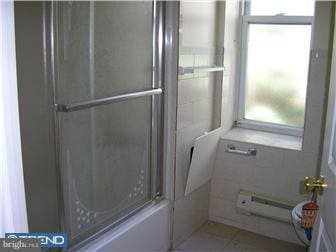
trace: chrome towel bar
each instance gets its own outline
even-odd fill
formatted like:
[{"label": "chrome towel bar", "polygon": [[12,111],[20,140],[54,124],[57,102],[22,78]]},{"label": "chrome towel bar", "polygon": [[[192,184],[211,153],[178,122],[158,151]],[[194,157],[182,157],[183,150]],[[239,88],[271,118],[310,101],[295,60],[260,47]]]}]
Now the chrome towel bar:
[{"label": "chrome towel bar", "polygon": [[224,67],[213,65],[215,66],[208,66],[190,67],[179,67],[179,75],[182,75],[190,73],[200,73],[211,72],[224,71]]},{"label": "chrome towel bar", "polygon": [[237,150],[235,146],[229,144],[225,150],[226,152],[239,155],[248,156],[256,156],[257,152],[257,150],[253,148],[248,148],[248,150],[247,151]]},{"label": "chrome towel bar", "polygon": [[137,92],[132,93],[124,94],[102,98],[90,101],[86,101],[67,105],[65,104],[55,104],[55,111],[58,112],[70,112],[94,107],[108,104],[113,103],[115,103],[130,99],[161,94],[162,93],[162,89],[160,88],[156,88],[158,89],[154,89]]}]

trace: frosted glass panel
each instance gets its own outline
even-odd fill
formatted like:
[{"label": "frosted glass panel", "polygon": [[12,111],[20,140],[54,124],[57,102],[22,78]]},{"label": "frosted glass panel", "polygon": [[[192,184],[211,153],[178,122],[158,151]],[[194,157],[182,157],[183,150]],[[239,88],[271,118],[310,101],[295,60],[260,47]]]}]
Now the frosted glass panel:
[{"label": "frosted glass panel", "polygon": [[[156,139],[155,118],[151,111],[157,111],[151,96],[134,99],[129,99],[121,102],[65,113],[61,112],[57,113],[59,126],[60,162],[65,212],[66,228],[71,246],[89,237],[98,231],[120,220],[145,204],[151,202],[153,191],[151,187],[155,181],[153,164],[156,157],[152,154],[157,146],[151,146],[152,139]],[[152,64],[153,50],[153,3],[149,1],[141,2],[63,2],[57,3],[57,27],[56,31],[57,64],[56,103],[65,104],[94,100],[100,98],[152,89],[153,68]]]},{"label": "frosted glass panel", "polygon": [[277,25],[249,24],[247,52],[246,88],[247,87],[245,110],[245,118],[248,119],[297,126],[303,126],[307,83],[310,49],[311,25]]},{"label": "frosted glass panel", "polygon": [[147,97],[75,112],[59,114],[61,131],[60,132],[61,167],[66,170],[64,181],[68,181],[68,195],[69,199],[68,206],[71,235],[75,236],[96,226],[103,223],[110,223],[131,210],[142,202],[150,201],[150,187],[149,183],[150,165],[151,99],[151,98]]},{"label": "frosted glass panel", "polygon": [[153,72],[152,59],[153,42],[152,27],[152,2],[103,2],[64,2],[59,9],[59,22],[58,31],[59,41],[63,44],[59,49],[59,74],[60,82],[58,86],[58,103],[71,103],[147,89],[152,87],[152,74],[142,74]]},{"label": "frosted glass panel", "polygon": [[250,15],[275,15],[279,14],[297,16],[314,16],[314,0],[250,0]]}]

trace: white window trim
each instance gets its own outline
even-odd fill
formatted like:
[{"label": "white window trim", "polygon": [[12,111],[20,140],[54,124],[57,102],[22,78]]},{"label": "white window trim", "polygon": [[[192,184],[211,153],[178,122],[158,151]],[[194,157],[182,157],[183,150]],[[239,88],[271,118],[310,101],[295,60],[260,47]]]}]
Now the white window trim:
[{"label": "white window trim", "polygon": [[314,16],[288,16],[282,15],[266,16],[246,15],[242,14],[241,23],[241,49],[239,69],[240,73],[238,84],[237,109],[237,117],[236,126],[239,127],[252,129],[271,132],[302,137],[303,135],[303,127],[292,126],[272,123],[264,122],[260,121],[248,120],[244,118],[245,112],[246,86],[246,82],[247,52],[247,48],[248,28],[249,24],[277,24],[300,25],[313,25]]},{"label": "white window trim", "polygon": [[265,122],[252,120],[241,119],[236,121],[236,127],[240,127],[243,128],[256,130],[269,132],[283,134],[291,136],[295,136],[302,137],[303,135],[303,127],[293,126],[291,126],[279,124]]}]

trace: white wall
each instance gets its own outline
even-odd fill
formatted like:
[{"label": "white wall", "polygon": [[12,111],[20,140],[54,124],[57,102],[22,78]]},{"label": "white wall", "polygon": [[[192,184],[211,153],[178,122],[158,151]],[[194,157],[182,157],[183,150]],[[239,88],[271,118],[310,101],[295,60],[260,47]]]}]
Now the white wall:
[{"label": "white wall", "polygon": [[22,161],[21,144],[19,122],[18,97],[17,90],[16,64],[15,41],[14,16],[14,3],[11,1],[2,1],[0,4],[0,37],[1,41],[0,54],[0,200],[1,204],[0,211],[0,237],[4,237],[4,234],[10,232],[27,232],[28,228],[24,185],[23,174]]},{"label": "white wall", "polygon": [[[251,191],[297,202],[307,199],[308,194],[301,194],[300,183],[305,176],[314,176],[316,172],[320,150],[321,129],[323,124],[323,113],[325,98],[328,55],[326,42],[330,38],[320,38],[329,34],[319,32],[315,34],[321,37],[313,40],[311,55],[310,70],[307,96],[305,126],[305,130],[303,139],[302,150],[292,150],[272,147],[265,145],[252,144],[242,141],[221,140],[219,145],[211,189],[210,219],[216,221],[232,225],[237,227],[280,239],[299,243],[290,225],[257,216],[248,216],[238,213],[236,206],[237,195],[240,189]],[[222,124],[225,130],[229,129],[233,122],[234,93],[237,76],[236,65],[239,47],[237,45],[238,34],[236,29],[238,20],[237,2],[226,1],[225,52],[224,63],[227,70],[224,74],[223,83],[223,99]],[[316,29],[327,31],[329,26],[330,8],[329,3],[317,3]],[[247,158],[225,153],[225,147],[230,143],[234,144],[239,148],[245,149],[251,147],[258,149],[257,158]]]},{"label": "white wall", "polygon": [[[173,232],[173,244],[175,248],[179,243],[185,239],[208,219],[210,184],[208,183],[185,197],[184,193],[189,169],[191,148],[193,146],[194,140],[205,132],[214,129],[214,121],[215,98],[214,94],[215,84],[215,75],[207,73],[193,74],[179,75],[178,80],[178,94],[177,117],[176,142],[175,193],[174,221]],[[216,36],[218,8],[216,2],[182,2],[180,3],[179,66],[189,67],[196,66],[206,66],[216,63],[217,55],[221,50],[215,47],[217,40]]]}]

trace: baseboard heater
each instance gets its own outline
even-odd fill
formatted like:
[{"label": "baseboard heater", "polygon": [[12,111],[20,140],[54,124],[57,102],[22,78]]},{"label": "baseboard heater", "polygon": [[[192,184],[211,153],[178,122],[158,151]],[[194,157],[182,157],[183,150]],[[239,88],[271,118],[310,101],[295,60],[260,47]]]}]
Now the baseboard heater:
[{"label": "baseboard heater", "polygon": [[241,190],[238,195],[237,206],[241,213],[249,215],[253,214],[269,218],[280,221],[285,222],[291,223],[291,212],[296,203],[283,200],[276,199],[269,196],[264,195],[260,195],[252,192]]}]

